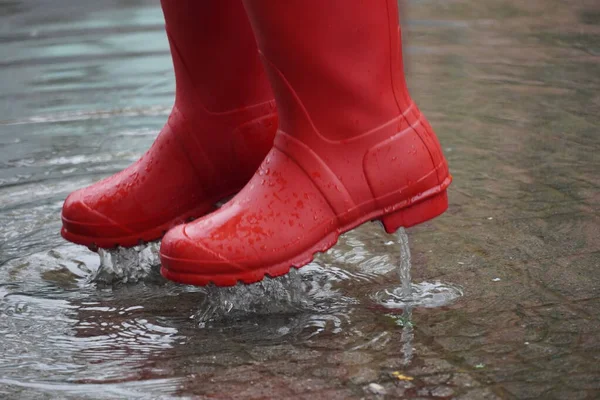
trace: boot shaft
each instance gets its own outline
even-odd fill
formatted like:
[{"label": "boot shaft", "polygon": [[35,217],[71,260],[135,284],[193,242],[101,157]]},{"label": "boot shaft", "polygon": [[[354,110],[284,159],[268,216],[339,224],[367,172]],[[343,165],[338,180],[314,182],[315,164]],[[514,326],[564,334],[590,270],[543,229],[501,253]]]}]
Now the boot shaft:
[{"label": "boot shaft", "polygon": [[447,165],[435,133],[409,96],[404,77],[398,7],[396,0],[348,0],[344,1],[298,0],[275,1],[263,0],[244,0],[274,92],[279,116],[279,131],[275,139],[275,148],[285,154],[303,168],[339,215],[345,215],[347,210],[354,209],[357,215],[347,214],[348,221],[360,214],[370,212],[374,199],[390,198],[381,205],[394,204],[404,197],[444,183],[448,175]]},{"label": "boot shaft", "polygon": [[273,96],[262,64],[257,52],[256,42],[241,0],[161,0],[174,65],[176,81],[176,106],[187,115],[204,110],[210,113],[222,113],[250,106],[271,100]]},{"label": "boot shaft", "polygon": [[276,129],[277,119],[272,90],[259,55],[253,32],[241,0],[161,0],[174,66],[176,82],[176,93],[175,106],[169,118],[168,124],[178,142],[184,149],[194,167],[204,175],[202,185],[210,191],[222,192],[224,187],[239,186],[244,184],[256,169],[271,146]]},{"label": "boot shaft", "polygon": [[307,117],[309,123],[324,139],[338,141],[353,137],[372,130],[402,114],[411,105],[405,82],[402,63],[400,30],[396,0],[350,0],[344,1],[296,0],[277,1],[261,0],[244,0],[275,93],[280,117],[280,129],[286,132],[298,132],[298,118]]}]

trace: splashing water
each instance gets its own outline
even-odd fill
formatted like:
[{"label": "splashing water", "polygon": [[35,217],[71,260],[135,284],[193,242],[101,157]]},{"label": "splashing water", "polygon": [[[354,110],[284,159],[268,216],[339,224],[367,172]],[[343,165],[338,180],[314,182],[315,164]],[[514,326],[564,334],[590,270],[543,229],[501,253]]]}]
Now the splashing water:
[{"label": "splashing water", "polygon": [[390,289],[385,289],[377,292],[372,296],[375,301],[386,308],[397,309],[404,309],[418,307],[432,308],[448,305],[463,295],[463,291],[461,287],[436,281],[437,282],[424,282],[413,284],[411,278],[411,257],[407,234],[403,228],[398,231],[397,235],[401,253],[398,275],[401,282],[401,286]]},{"label": "splashing water", "polygon": [[295,312],[311,303],[303,284],[301,275],[297,269],[291,268],[289,273],[283,276],[275,278],[266,278],[259,282],[248,285],[239,283],[232,287],[218,287],[213,285],[206,287],[206,297],[196,317],[201,327],[212,321],[233,318],[250,314],[283,314]]},{"label": "splashing water", "polygon": [[159,281],[162,279],[159,273],[160,260],[158,250],[159,252],[160,242],[153,242],[136,246],[130,248],[102,249],[98,249],[98,253],[100,257],[100,267],[90,276],[89,281],[96,283],[110,285],[118,283],[136,283],[140,281],[156,280]]},{"label": "splashing water", "polygon": [[[234,319],[249,315],[290,314],[300,311],[323,309],[332,303],[348,304],[353,302],[330,289],[332,280],[339,279],[339,271],[335,267],[325,268],[314,263],[299,270],[292,268],[288,274],[275,278],[266,278],[260,282],[249,285],[239,284],[232,287],[221,287],[211,286],[196,289],[205,294],[198,311],[192,318],[202,327],[214,322]],[[401,285],[377,291],[372,297],[377,303],[387,308],[404,310],[402,321],[406,320],[409,329],[411,312],[416,307],[438,307],[449,304],[464,294],[460,287],[439,282],[430,282],[412,283],[411,274],[411,254],[406,232],[402,228],[397,235],[397,243],[400,249],[400,259],[397,271]],[[160,261],[158,253],[160,243],[155,242],[130,248],[120,248],[108,250],[99,249],[100,266],[90,277],[89,282],[111,285],[122,283],[135,283],[141,281],[164,281],[159,272]],[[356,274],[348,273],[347,279],[351,279]],[[405,334],[412,335],[410,328]]]},{"label": "splashing water", "polygon": [[[240,283],[232,287],[219,287],[212,285],[202,288],[197,288],[199,292],[205,293],[205,297],[197,314],[193,317],[203,326],[208,322],[237,317],[248,314],[286,314],[305,308],[310,302],[311,294],[314,290],[313,284],[305,285],[300,272],[293,267],[288,274],[275,278],[266,278],[259,282],[248,285]],[[110,285],[154,281],[165,281],[160,275],[159,241],[129,248],[99,249],[100,265],[93,273],[87,281],[102,285]]]}]

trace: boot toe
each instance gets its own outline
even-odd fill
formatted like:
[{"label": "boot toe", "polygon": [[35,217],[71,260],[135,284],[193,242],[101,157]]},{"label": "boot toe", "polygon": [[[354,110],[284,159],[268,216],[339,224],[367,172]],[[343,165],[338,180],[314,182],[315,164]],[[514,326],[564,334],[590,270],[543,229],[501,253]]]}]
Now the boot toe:
[{"label": "boot toe", "polygon": [[190,237],[186,231],[186,225],[180,225],[168,231],[163,238],[161,243],[160,254],[163,270],[167,270],[172,273],[183,274],[201,274],[205,276],[212,275],[222,275],[240,271],[241,269],[239,265],[218,252],[211,249],[208,245],[204,244],[201,240]]},{"label": "boot toe", "polygon": [[61,218],[63,225],[62,233],[69,240],[86,245],[90,245],[93,238],[115,236],[126,233],[124,229],[116,224],[103,214],[95,210],[93,206],[86,203],[85,198],[86,189],[80,189],[70,194],[65,201],[63,205]]}]

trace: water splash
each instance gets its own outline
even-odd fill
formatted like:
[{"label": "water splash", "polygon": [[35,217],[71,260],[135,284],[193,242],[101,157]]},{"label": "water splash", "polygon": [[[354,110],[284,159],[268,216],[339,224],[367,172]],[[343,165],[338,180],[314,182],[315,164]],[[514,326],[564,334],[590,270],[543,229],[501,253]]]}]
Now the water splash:
[{"label": "water splash", "polygon": [[400,229],[397,234],[401,255],[398,271],[398,275],[401,283],[401,287],[388,288],[377,292],[372,296],[375,301],[386,308],[395,309],[405,309],[417,307],[431,308],[444,306],[450,304],[463,295],[463,289],[459,286],[436,281],[432,283],[428,282],[412,283],[411,276],[411,257],[407,234],[404,229]]},{"label": "water splash", "polygon": [[205,326],[208,322],[239,317],[251,314],[283,314],[295,312],[311,303],[300,273],[297,269],[292,268],[288,274],[275,278],[266,278],[259,282],[248,285],[239,283],[232,287],[218,287],[213,285],[205,287],[206,297],[198,312],[195,316],[200,326]]},{"label": "water splash", "polygon": [[[251,285],[240,284],[226,288],[211,286],[196,289],[205,294],[198,310],[192,317],[202,327],[209,323],[239,318],[250,315],[289,314],[310,310],[318,313],[337,305],[349,305],[357,300],[342,296],[338,291],[332,289],[332,283],[358,277],[350,271],[340,274],[341,269],[325,262],[325,268],[319,262],[318,257],[316,262],[299,270],[293,269],[285,276],[274,278],[266,278],[262,281]],[[379,291],[372,296],[376,302],[387,308],[404,310],[409,319],[414,307],[437,307],[449,304],[464,293],[458,286],[437,282],[411,283],[411,254],[407,236],[405,230],[399,230],[397,237],[397,242],[400,248],[400,258],[397,270],[401,285]],[[100,266],[89,278],[89,282],[111,285],[122,283],[134,283],[142,281],[164,281],[159,272],[160,259],[158,254],[159,243],[155,242],[126,249],[122,248],[98,251],[100,258]],[[337,254],[335,248],[319,257],[325,261]]]},{"label": "water splash", "polygon": [[100,266],[89,278],[89,282],[111,285],[118,283],[136,283],[142,281],[154,280],[159,281],[163,280],[159,272],[160,261],[159,254],[160,242],[152,242],[146,244],[135,246],[130,248],[102,249],[98,249],[98,253],[100,257]]},{"label": "water splash", "polygon": [[[324,268],[317,263],[305,266],[301,272],[293,267],[287,275],[274,278],[266,278],[259,282],[247,285],[241,283],[232,287],[219,287],[212,285],[205,287],[193,287],[185,285],[176,285],[186,288],[192,288],[203,296],[199,298],[200,306],[191,318],[195,320],[201,328],[209,324],[262,315],[276,315],[293,314],[304,311],[319,312],[325,311],[330,314],[337,307],[348,305],[350,301],[332,288],[332,281],[336,281],[337,269]],[[96,284],[110,286],[121,284],[144,282],[165,282],[160,273],[159,242],[154,242],[129,248],[99,249],[100,266],[90,275],[87,281]]]}]

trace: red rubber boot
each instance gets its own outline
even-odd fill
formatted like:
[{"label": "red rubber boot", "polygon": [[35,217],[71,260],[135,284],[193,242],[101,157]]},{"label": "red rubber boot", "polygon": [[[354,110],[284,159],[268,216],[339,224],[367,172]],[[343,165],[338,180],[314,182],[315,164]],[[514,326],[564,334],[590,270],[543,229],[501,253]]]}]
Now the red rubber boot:
[{"label": "red rubber boot", "polygon": [[163,239],[161,247],[162,273],[168,279],[188,284],[205,285],[210,282],[223,286],[260,281],[265,275],[276,276],[287,273],[291,266],[300,267],[311,261],[315,252],[325,251],[335,244],[339,235],[367,221],[381,220],[388,233],[424,222],[444,212],[448,208],[446,189],[451,181],[446,162],[437,139],[429,124],[409,97],[404,80],[397,4],[395,0],[368,1],[364,0],[331,1],[313,0],[244,0],[275,95],[280,123],[274,146],[255,175],[244,189],[220,210],[196,221],[172,229]]},{"label": "red rubber boot", "polygon": [[214,210],[216,203],[238,192],[250,179],[272,146],[277,126],[277,119],[273,95],[258,53],[254,36],[241,0],[198,1],[194,0],[162,0],[162,4],[174,65],[176,81],[176,99],[171,115],[150,150],[137,162],[123,171],[91,186],[73,193],[66,199],[62,213],[62,236],[67,240],[92,247],[134,246],[140,242],[159,239],[169,228]]}]

